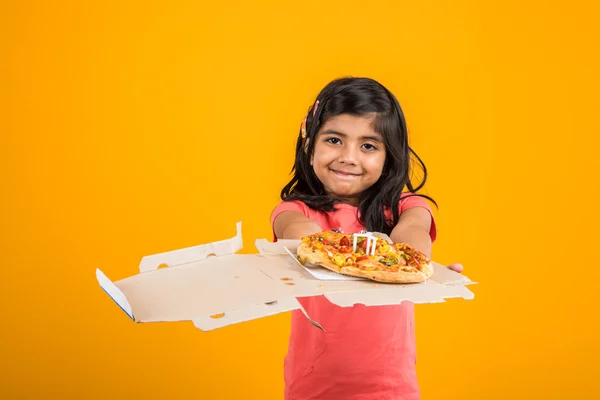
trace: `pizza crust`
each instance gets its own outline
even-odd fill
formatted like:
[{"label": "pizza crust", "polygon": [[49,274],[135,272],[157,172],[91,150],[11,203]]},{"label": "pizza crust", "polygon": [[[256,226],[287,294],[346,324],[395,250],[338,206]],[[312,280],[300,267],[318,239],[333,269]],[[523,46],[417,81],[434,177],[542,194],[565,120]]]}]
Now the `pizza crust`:
[{"label": "pizza crust", "polygon": [[400,270],[396,272],[386,271],[366,271],[352,266],[348,266],[341,269],[340,273],[353,276],[366,278],[372,280],[385,283],[418,283],[423,282],[430,278],[433,270],[424,266],[422,272],[408,272]]}]

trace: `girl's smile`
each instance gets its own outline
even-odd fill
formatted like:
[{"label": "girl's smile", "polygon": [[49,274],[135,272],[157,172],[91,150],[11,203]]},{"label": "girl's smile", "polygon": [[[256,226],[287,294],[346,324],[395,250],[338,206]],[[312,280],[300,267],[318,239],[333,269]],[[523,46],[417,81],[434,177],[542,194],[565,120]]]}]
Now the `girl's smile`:
[{"label": "girl's smile", "polygon": [[363,174],[351,173],[342,171],[334,170],[330,170],[337,175],[342,178],[352,178],[357,177],[362,175]]}]

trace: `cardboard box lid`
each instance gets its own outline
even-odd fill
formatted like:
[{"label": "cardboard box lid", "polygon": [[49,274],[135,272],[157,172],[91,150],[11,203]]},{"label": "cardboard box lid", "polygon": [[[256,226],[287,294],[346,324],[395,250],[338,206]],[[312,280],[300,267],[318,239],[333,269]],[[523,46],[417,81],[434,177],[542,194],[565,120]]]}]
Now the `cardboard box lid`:
[{"label": "cardboard box lid", "polygon": [[[301,310],[314,325],[322,329],[319,321],[314,321],[302,307],[297,298],[323,295],[334,304],[345,307],[360,303],[368,306],[398,304],[404,301],[419,303],[443,302],[447,298],[473,299],[474,294],[464,286],[473,283],[466,277],[434,262],[434,275],[427,282],[415,284],[386,284],[365,280],[318,280],[287,253],[286,248],[294,254],[300,241],[283,240],[273,243],[262,239],[255,242],[259,254],[235,254],[242,246],[241,223],[237,223],[237,236],[226,240],[144,257],[140,264],[140,273],[113,283],[98,269],[96,273],[98,283],[134,322],[161,322],[191,320],[198,328],[206,331],[233,324],[293,310]],[[163,264],[168,268],[157,268]]]}]

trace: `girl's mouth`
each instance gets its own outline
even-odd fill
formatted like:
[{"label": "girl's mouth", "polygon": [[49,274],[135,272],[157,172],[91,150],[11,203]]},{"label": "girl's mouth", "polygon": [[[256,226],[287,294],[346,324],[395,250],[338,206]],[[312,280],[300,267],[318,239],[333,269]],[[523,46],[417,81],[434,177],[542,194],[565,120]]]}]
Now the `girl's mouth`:
[{"label": "girl's mouth", "polygon": [[347,178],[357,177],[361,175],[362,174],[356,174],[343,171],[335,170],[332,169],[331,171],[337,175],[341,177],[349,177]]}]

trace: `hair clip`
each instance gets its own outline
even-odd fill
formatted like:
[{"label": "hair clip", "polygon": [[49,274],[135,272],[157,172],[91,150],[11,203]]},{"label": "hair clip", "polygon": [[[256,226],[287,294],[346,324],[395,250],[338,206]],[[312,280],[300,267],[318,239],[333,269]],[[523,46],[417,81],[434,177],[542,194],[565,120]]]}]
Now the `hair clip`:
[{"label": "hair clip", "polygon": [[[306,130],[307,117],[306,116],[302,122],[301,131],[301,135],[303,139],[305,139],[307,135]],[[317,100],[313,108],[313,112],[312,114],[313,118],[315,117],[317,109],[319,104],[319,100]]]},{"label": "hair clip", "polygon": [[302,122],[301,131],[301,135],[304,140],[306,137],[306,116]]}]

